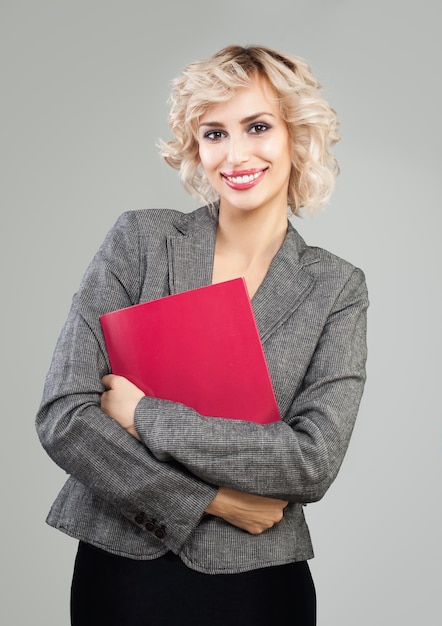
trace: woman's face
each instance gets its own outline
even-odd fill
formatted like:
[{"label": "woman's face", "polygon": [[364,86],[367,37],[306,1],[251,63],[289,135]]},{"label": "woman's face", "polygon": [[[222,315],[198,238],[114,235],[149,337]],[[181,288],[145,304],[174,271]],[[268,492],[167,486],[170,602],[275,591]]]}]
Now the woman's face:
[{"label": "woman's face", "polygon": [[288,188],[291,170],[290,143],[290,136],[285,122],[282,118],[275,92],[267,80],[257,76],[249,86],[238,89],[229,101],[211,106],[200,119],[198,134],[200,160],[209,181],[220,197],[220,210],[249,210],[281,211],[286,217]]}]

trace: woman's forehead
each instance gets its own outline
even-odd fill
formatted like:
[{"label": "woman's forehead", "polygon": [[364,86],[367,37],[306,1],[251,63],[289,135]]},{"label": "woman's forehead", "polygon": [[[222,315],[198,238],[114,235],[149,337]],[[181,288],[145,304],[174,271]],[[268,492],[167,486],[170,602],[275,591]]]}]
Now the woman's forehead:
[{"label": "woman's forehead", "polygon": [[266,78],[259,76],[254,76],[251,80],[249,85],[236,88],[229,99],[222,102],[208,102],[205,112],[200,116],[199,120],[200,124],[213,118],[214,122],[218,118],[225,117],[250,115],[267,112],[273,115],[279,115],[279,99],[273,87]]}]

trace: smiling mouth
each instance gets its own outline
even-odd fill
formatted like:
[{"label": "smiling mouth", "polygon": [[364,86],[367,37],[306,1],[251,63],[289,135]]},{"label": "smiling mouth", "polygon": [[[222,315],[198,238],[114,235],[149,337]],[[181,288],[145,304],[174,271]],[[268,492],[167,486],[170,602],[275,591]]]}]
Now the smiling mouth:
[{"label": "smiling mouth", "polygon": [[268,168],[262,170],[239,173],[235,175],[231,175],[226,173],[222,173],[222,177],[228,186],[235,189],[247,189],[259,183],[265,174]]}]

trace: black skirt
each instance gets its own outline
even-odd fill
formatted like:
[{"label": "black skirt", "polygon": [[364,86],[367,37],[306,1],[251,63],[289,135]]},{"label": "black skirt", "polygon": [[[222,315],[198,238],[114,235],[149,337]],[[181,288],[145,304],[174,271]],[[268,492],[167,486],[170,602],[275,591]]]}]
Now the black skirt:
[{"label": "black skirt", "polygon": [[114,555],[84,543],[80,543],[76,559],[71,592],[71,626],[230,626],[228,625],[255,626],[274,624],[281,626],[314,626],[316,622],[316,602],[314,586],[307,561],[259,569],[237,574],[222,574],[210,575],[194,571],[186,566],[179,557],[170,552],[157,559],[146,561],[135,560]]}]

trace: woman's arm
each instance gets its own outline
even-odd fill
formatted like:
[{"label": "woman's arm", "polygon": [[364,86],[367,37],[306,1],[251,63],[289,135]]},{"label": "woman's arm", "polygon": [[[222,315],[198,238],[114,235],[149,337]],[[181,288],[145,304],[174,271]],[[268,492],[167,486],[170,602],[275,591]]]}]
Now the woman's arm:
[{"label": "woman's arm", "polygon": [[326,322],[300,391],[284,421],[263,425],[237,420],[228,420],[204,417],[184,405],[144,396],[139,402],[135,412],[135,427],[139,437],[157,458],[164,461],[177,460],[203,480],[242,491],[293,501],[308,502],[320,499],[335,478],[347,449],[365,382],[367,293],[363,273],[355,269],[343,287]]},{"label": "woman's arm", "polygon": [[217,486],[196,477],[177,463],[164,463],[155,458],[146,447],[132,437],[106,416],[100,408],[100,397],[105,388],[100,379],[110,371],[99,319],[100,314],[136,303],[139,298],[141,274],[137,224],[134,214],[125,214],[118,220],[90,265],[75,297],[66,323],[60,335],[46,380],[42,401],[37,417],[36,427],[43,447],[58,465],[85,485],[94,493],[112,504],[126,517],[141,528],[145,528],[145,522],[154,519],[166,530],[165,543],[176,552],[197,526],[206,509],[217,493]]},{"label": "woman's arm", "polygon": [[109,369],[91,330],[82,318],[75,304],[59,340],[46,383],[43,400],[37,418],[37,429],[42,444],[49,455],[59,466],[86,486],[94,493],[112,504],[129,520],[145,530],[145,523],[155,519],[165,532],[163,539],[170,549],[177,552],[199,523],[206,508],[217,494],[217,487],[197,478],[176,463],[164,463],[155,458],[144,445],[131,436],[103,413],[100,407],[100,395],[104,389],[100,379]]},{"label": "woman's arm", "polygon": [[[221,487],[214,498],[206,508],[205,513],[222,518],[231,524],[252,534],[259,534],[270,528],[282,519],[284,509],[288,503],[287,501],[259,496]],[[104,412],[111,417],[130,434],[136,439],[140,439],[134,427],[134,414],[137,404],[144,395],[142,391],[129,381],[123,377],[112,375],[108,375],[103,378],[103,382],[107,390],[101,396],[101,407]]]}]

